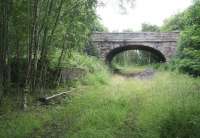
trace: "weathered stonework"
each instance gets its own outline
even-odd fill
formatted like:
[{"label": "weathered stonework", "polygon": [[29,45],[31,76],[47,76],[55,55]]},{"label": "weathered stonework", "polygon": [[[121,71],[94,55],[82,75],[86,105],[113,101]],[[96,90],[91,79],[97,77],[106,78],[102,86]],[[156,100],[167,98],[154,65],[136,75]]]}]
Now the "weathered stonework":
[{"label": "weathered stonework", "polygon": [[123,51],[134,49],[138,49],[145,50],[159,54],[163,55],[167,62],[168,60],[169,62],[170,58],[176,54],[177,43],[179,35],[179,32],[162,33],[158,32],[141,32],[139,33],[94,33],[92,36],[92,42],[93,46],[96,46],[102,59],[106,61],[106,59],[107,61],[110,55],[111,59],[114,55]]}]

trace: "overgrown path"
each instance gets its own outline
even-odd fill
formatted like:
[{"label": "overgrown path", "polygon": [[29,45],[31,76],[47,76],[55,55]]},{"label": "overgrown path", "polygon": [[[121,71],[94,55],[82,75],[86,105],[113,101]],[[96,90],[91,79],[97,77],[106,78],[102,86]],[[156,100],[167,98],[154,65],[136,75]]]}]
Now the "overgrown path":
[{"label": "overgrown path", "polygon": [[140,80],[147,79],[152,79],[154,76],[156,72],[153,68],[147,68],[142,71],[137,72],[127,73],[119,72],[115,74],[119,75],[123,77],[130,78],[142,79]]},{"label": "overgrown path", "polygon": [[[81,87],[78,96],[74,97],[71,103],[66,106],[67,113],[65,119],[55,122],[49,122],[43,129],[36,132],[37,137],[64,137],[89,138],[87,137],[95,138],[99,137],[101,138],[108,137],[130,138],[134,137],[153,138],[165,137],[169,134],[170,138],[178,136],[178,137],[194,135],[200,135],[193,133],[192,135],[192,131],[198,131],[199,127],[194,127],[194,130],[190,130],[191,134],[183,134],[190,126],[184,120],[193,119],[189,117],[191,108],[184,109],[186,106],[191,107],[199,105],[199,100],[195,100],[200,98],[200,86],[197,81],[188,77],[173,74],[164,72],[166,73],[158,73],[154,78],[141,80],[139,79],[127,78],[116,75],[112,77],[111,84]],[[188,116],[182,116],[183,122],[177,118],[181,114],[185,112],[189,112]],[[196,116],[200,115],[198,113],[199,109],[197,109]],[[182,128],[179,130],[173,130],[177,128]],[[179,126],[175,126],[177,122]],[[180,109],[176,111],[177,108]],[[171,128],[167,127],[171,126]],[[181,132],[174,132],[179,131]]]},{"label": "overgrown path", "polygon": [[[4,122],[4,126],[0,131],[3,138],[6,134],[8,138],[13,136],[17,137],[50,138],[48,137],[57,138],[134,138],[173,138],[177,137],[184,138],[188,137],[195,138],[200,137],[200,99],[200,79],[196,79],[190,77],[169,72],[157,72],[152,79],[138,79],[122,77],[117,75],[112,76],[108,84],[95,83],[91,85],[83,86],[78,87],[73,97],[64,100],[62,104],[46,107],[46,109],[34,110],[31,115],[29,113],[17,116],[16,118],[10,119],[8,124],[3,119],[0,123]],[[30,128],[31,124],[35,129]]]}]

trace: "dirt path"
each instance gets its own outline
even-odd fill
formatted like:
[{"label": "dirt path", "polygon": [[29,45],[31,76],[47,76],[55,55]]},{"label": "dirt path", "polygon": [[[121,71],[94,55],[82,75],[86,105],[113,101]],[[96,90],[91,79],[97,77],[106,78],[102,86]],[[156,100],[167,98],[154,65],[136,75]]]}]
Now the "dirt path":
[{"label": "dirt path", "polygon": [[134,78],[143,80],[144,79],[152,79],[156,72],[153,68],[147,68],[143,71],[139,72],[127,73],[123,73],[119,71],[115,73],[117,74],[128,78]]},{"label": "dirt path", "polygon": [[134,78],[141,79],[152,79],[156,72],[155,71],[153,68],[149,68],[145,69],[145,71],[135,74],[135,76],[133,76]]}]

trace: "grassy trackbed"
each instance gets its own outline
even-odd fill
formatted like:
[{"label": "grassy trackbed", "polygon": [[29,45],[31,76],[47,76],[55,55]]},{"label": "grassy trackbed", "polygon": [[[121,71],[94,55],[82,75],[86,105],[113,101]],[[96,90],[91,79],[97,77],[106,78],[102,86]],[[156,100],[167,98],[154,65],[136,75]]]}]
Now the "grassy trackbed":
[{"label": "grassy trackbed", "polygon": [[130,78],[124,78],[116,75],[112,77],[109,84],[99,85],[80,86],[74,94],[75,94],[70,101],[66,102],[65,101],[61,104],[46,108],[42,107],[40,112],[23,113],[7,118],[0,118],[0,137],[4,138],[15,137],[23,138],[24,137],[51,137],[60,138],[64,137],[75,138],[142,138],[200,138],[200,79],[190,78],[190,77],[169,72],[158,72],[152,80],[142,80]]}]

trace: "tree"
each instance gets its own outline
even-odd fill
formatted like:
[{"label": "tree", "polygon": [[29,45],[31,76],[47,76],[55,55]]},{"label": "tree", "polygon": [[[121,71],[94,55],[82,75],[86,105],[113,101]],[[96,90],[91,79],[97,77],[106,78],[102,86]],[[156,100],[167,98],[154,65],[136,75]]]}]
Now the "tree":
[{"label": "tree", "polygon": [[142,30],[140,31],[145,32],[160,32],[160,28],[158,26],[149,24],[147,23],[143,23],[142,26]]},{"label": "tree", "polygon": [[[27,100],[27,96],[36,92],[42,92],[44,88],[50,87],[55,84],[59,84],[59,71],[64,59],[66,61],[71,55],[71,50],[77,50],[81,51],[85,45],[94,27],[95,22],[97,19],[95,12],[97,1],[95,0],[41,0],[19,0],[15,1],[9,0],[0,0],[0,66],[0,100],[5,91],[9,93],[10,86],[24,88],[24,107],[26,106]],[[49,67],[53,57],[57,59],[56,64],[53,69]],[[56,70],[56,75],[54,75],[52,83],[50,82],[51,70]]]},{"label": "tree", "polygon": [[200,1],[196,1],[190,8],[189,7],[185,13],[184,13],[186,18],[184,18],[184,21],[185,25],[183,30],[181,33],[181,37],[179,45],[177,63],[178,63],[178,67],[180,71],[190,74],[194,76],[200,76],[200,21]]},{"label": "tree", "polygon": [[101,23],[99,19],[96,19],[94,23],[94,25],[92,29],[93,32],[108,32],[108,28],[107,28]]},{"label": "tree", "polygon": [[162,25],[160,30],[163,32],[179,31],[182,31],[184,29],[185,25],[185,20],[187,19],[184,19],[185,17],[186,10],[185,12],[179,13],[168,18],[164,20],[164,24]]},{"label": "tree", "polygon": [[123,32],[128,32],[126,33],[130,32],[134,32],[133,29],[129,28],[122,31]]},{"label": "tree", "polygon": [[[128,13],[128,9],[132,9],[135,5],[135,0],[114,0],[114,1],[118,7],[118,12],[121,14],[127,14]],[[106,6],[106,2],[103,0],[98,0],[98,6],[102,6],[102,7]]]}]

